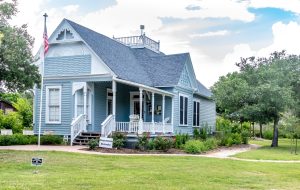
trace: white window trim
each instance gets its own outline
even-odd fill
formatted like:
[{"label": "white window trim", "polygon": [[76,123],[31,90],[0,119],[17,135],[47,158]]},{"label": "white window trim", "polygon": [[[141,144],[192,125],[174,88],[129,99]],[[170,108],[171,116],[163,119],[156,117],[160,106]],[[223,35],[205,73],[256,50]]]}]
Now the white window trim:
[{"label": "white window trim", "polygon": [[[201,126],[200,123],[200,103],[201,105],[200,99],[198,99],[194,98],[193,101],[193,127],[200,127]],[[199,126],[195,125],[194,124],[194,102],[198,102],[199,104],[199,111],[198,115],[199,121]]]},{"label": "white window trim", "polygon": [[113,96],[108,96],[108,93],[113,93],[112,90],[113,89],[107,88],[106,99],[106,118],[108,115],[108,100],[112,100],[113,102]]},{"label": "white window trim", "polygon": [[[140,93],[139,91],[131,91],[130,94],[130,114],[132,115],[134,112],[134,102],[137,101],[139,102],[140,100],[140,98],[132,98],[136,95],[138,95],[139,97]],[[143,92],[142,102],[144,102],[144,99],[145,95]],[[144,109],[143,112],[144,114]]]},{"label": "white window trim", "polygon": [[[179,126],[182,126],[187,127],[188,125],[188,116],[189,102],[189,96],[188,95],[179,93],[178,100],[179,104],[178,102],[179,107],[178,105],[179,115]],[[181,124],[180,121],[180,98],[181,96],[188,99],[187,112],[187,124]],[[183,115],[183,121],[184,119],[184,113]],[[185,107],[184,104],[183,106]]]},{"label": "white window trim", "polygon": [[[61,111],[62,109],[61,104],[62,106],[61,102],[62,102],[61,98],[62,90],[62,86],[46,86],[46,124],[61,124]],[[49,89],[59,89],[59,121],[49,121]]]}]

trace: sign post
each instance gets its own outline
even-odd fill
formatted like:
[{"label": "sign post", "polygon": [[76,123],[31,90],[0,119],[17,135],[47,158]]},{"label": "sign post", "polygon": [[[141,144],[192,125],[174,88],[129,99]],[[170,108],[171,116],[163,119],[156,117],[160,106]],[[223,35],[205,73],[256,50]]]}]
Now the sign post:
[{"label": "sign post", "polygon": [[42,165],[43,161],[43,158],[41,158],[33,157],[31,161],[31,165],[36,167],[36,171],[35,169],[34,174],[37,174],[38,172],[37,167]]}]

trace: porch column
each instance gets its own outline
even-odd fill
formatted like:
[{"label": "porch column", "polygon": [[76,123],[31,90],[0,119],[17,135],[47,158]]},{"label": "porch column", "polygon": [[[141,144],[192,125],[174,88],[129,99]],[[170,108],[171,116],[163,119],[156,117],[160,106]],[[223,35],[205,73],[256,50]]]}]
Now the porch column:
[{"label": "porch column", "polygon": [[174,121],[174,97],[172,97],[172,101],[171,114],[171,119],[172,133],[174,133],[174,125],[173,127]]},{"label": "porch column", "polygon": [[[87,85],[86,82],[83,89],[84,101],[84,108],[83,109],[85,121],[86,121],[87,117]],[[85,130],[86,132],[86,129]]]},{"label": "porch column", "polygon": [[[112,108],[113,120],[115,124],[116,121],[116,81],[114,80],[112,80],[112,88],[113,98],[112,102],[113,106],[112,104]],[[114,124],[114,132],[116,129],[116,125]]]},{"label": "porch column", "polygon": [[143,100],[143,89],[141,88],[139,88],[139,93],[140,91],[139,96],[139,103],[140,107],[138,108],[140,108],[139,119],[139,123],[138,134],[142,134],[143,130],[143,122],[142,118],[143,112],[142,114],[143,110],[142,108]]},{"label": "porch column", "polygon": [[162,98],[162,117],[163,129],[163,133],[165,133],[165,96],[163,93]]},{"label": "porch column", "polygon": [[112,88],[113,98],[112,105],[113,103],[112,108],[112,112],[114,118],[116,114],[116,81],[114,80],[112,80]]},{"label": "porch column", "polygon": [[152,97],[151,102],[152,100],[151,107],[152,113],[151,111],[152,117],[151,116],[152,119],[152,133],[155,133],[154,126],[154,100],[155,94],[156,93],[152,92]]}]

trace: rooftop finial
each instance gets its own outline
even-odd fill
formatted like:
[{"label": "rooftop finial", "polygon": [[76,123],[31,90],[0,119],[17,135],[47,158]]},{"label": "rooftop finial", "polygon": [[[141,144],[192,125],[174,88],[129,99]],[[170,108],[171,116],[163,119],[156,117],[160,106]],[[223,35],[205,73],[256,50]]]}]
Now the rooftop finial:
[{"label": "rooftop finial", "polygon": [[145,27],[144,25],[140,25],[141,35],[144,35],[144,31]]}]

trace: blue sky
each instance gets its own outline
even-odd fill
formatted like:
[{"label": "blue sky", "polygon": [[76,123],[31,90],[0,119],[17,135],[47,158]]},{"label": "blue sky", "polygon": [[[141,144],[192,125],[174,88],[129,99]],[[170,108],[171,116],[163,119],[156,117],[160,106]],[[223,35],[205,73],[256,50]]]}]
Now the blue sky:
[{"label": "blue sky", "polygon": [[49,16],[48,23],[48,30],[50,34],[64,17],[79,23],[110,37],[114,36],[139,35],[139,25],[143,23],[146,27],[146,34],[155,40],[160,40],[162,51],[168,54],[190,52],[197,78],[209,88],[221,76],[236,70],[235,62],[239,61],[240,57],[257,56],[268,56],[272,51],[285,49],[291,54],[300,54],[298,46],[300,42],[300,0],[184,0],[103,0],[99,1],[89,0],[35,0],[29,1],[19,0],[19,13],[11,22],[18,25],[26,23],[29,27],[30,34],[36,38],[34,52],[40,47],[43,27],[43,13],[47,12]]}]

